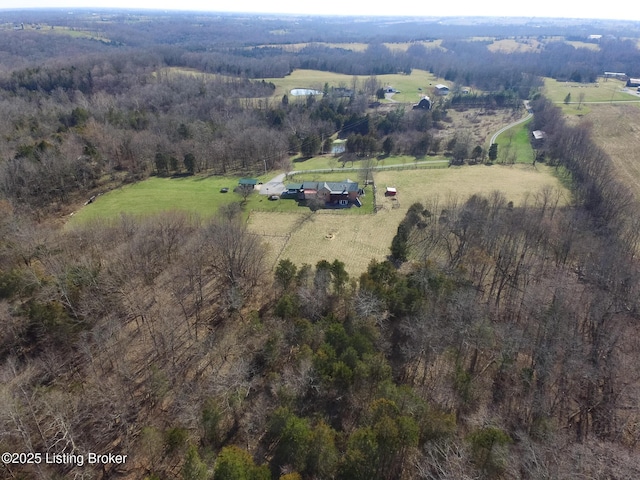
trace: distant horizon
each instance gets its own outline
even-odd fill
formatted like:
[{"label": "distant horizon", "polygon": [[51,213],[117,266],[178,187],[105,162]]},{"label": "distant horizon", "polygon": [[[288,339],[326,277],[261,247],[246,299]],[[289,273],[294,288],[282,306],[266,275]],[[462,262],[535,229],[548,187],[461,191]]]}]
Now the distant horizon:
[{"label": "distant horizon", "polygon": [[468,0],[460,0],[456,5],[457,13],[451,13],[449,5],[440,4],[418,7],[412,5],[398,6],[392,12],[379,7],[372,8],[370,4],[361,0],[357,0],[349,3],[331,0],[311,4],[301,1],[295,5],[286,0],[275,0],[268,3],[251,0],[241,0],[232,4],[233,9],[224,4],[212,6],[210,2],[203,0],[184,0],[176,7],[176,2],[169,0],[112,0],[107,3],[105,0],[24,0],[20,6],[8,5],[8,0],[0,0],[0,11],[8,11],[64,9],[84,9],[145,11],[189,13],[311,16],[348,17],[453,18],[485,19],[498,18],[504,19],[553,20],[580,20],[603,21],[640,22],[640,9],[634,7],[626,9],[609,9],[611,13],[603,13],[602,8],[575,2],[561,3],[550,0],[539,0],[534,9],[528,4],[517,2],[509,4],[482,4]]}]

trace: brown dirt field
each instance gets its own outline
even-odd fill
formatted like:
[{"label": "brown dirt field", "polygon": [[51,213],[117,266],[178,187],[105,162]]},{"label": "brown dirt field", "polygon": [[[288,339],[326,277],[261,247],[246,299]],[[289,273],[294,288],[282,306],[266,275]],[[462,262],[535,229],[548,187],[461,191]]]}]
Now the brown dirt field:
[{"label": "brown dirt field", "polygon": [[[252,212],[249,221],[250,230],[262,236],[271,249],[267,259],[269,265],[276,265],[280,259],[288,258],[298,265],[305,263],[313,265],[323,259],[331,261],[337,258],[344,262],[350,275],[357,276],[365,270],[372,259],[385,260],[398,225],[403,218],[409,206],[418,201],[425,203],[436,195],[443,203],[449,196],[458,196],[462,201],[474,193],[489,193],[495,190],[503,191],[507,199],[513,201],[516,205],[528,200],[545,186],[552,186],[564,192],[561,202],[568,202],[568,195],[547,166],[533,167],[529,165],[497,166],[476,165],[457,168],[376,172],[378,213],[371,215],[345,215],[326,210],[313,213],[282,213]],[[384,196],[386,186],[398,187],[397,201]],[[288,232],[292,233],[289,238],[283,238]]]},{"label": "brown dirt field", "polygon": [[592,123],[594,139],[609,155],[620,178],[632,191],[636,199],[640,200],[640,149],[640,106],[636,104],[612,104],[590,104],[591,111],[582,118]]}]

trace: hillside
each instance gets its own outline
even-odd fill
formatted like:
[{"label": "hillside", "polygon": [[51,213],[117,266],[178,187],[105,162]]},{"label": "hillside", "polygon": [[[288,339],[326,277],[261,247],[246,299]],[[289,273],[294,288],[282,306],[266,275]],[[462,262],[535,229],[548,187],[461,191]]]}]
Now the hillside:
[{"label": "hillside", "polygon": [[[0,25],[0,407],[0,479],[344,480],[606,478],[640,478],[640,388],[638,335],[640,284],[637,171],[634,158],[636,105],[559,105],[541,93],[552,77],[556,95],[571,82],[604,95],[594,80],[611,62],[632,74],[640,63],[637,26],[620,23],[454,21],[451,25],[415,20],[268,17],[142,12],[83,13],[11,11]],[[309,174],[327,173],[325,180],[342,180],[347,166],[360,166],[358,181],[369,180],[366,212],[336,212],[317,202],[271,201],[251,190],[232,191],[241,178],[252,177],[251,184],[297,169],[296,181]],[[498,126],[524,117],[523,100],[529,100],[533,118],[500,137],[495,158],[486,143]],[[293,87],[317,87],[320,93],[293,99]],[[545,141],[532,146],[528,129],[546,131]],[[397,82],[405,91],[387,98],[386,81]],[[588,36],[594,27],[604,34],[596,49]],[[438,96],[433,82],[447,82],[450,94]],[[422,95],[430,96],[429,108],[412,108]],[[346,150],[328,158],[336,139]],[[384,196],[387,185],[396,187],[397,195]],[[334,172],[316,172],[326,162]]]}]

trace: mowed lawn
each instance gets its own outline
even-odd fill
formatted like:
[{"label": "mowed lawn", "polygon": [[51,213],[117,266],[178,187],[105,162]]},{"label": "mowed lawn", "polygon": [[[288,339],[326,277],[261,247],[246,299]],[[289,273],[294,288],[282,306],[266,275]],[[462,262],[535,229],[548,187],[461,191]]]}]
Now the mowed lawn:
[{"label": "mowed lawn", "polygon": [[[203,176],[171,178],[152,177],[144,181],[122,187],[97,197],[93,203],[84,206],[72,215],[69,226],[79,225],[85,222],[97,219],[109,220],[118,218],[123,214],[135,216],[145,216],[171,210],[184,211],[205,218],[213,216],[221,206],[242,200],[242,196],[232,191],[238,184],[239,177]],[[248,197],[245,209],[247,212],[256,209],[273,212],[293,212],[298,208],[294,202],[280,200],[272,201],[265,195],[261,195],[256,191]],[[265,177],[261,176],[255,178],[265,182],[271,179],[276,173],[271,173]],[[221,188],[229,188],[228,193],[222,193]]]},{"label": "mowed lawn", "polygon": [[[267,262],[274,267],[280,259],[288,258],[298,265],[305,263],[312,265],[323,259],[331,261],[338,259],[344,262],[350,275],[357,276],[365,270],[372,259],[383,260],[387,257],[393,237],[409,206],[415,202],[428,203],[435,195],[442,204],[452,197],[456,197],[463,201],[474,193],[490,193],[498,189],[517,205],[526,201],[531,203],[536,194],[549,185],[561,193],[560,203],[565,204],[570,201],[570,195],[554,175],[552,169],[544,165],[483,166],[479,165],[442,169],[375,172],[379,213],[368,215],[342,215],[327,211],[285,214],[255,211],[251,213],[248,224],[250,229],[264,238],[270,249]],[[398,188],[397,201],[385,196],[384,192],[388,185]]]},{"label": "mowed lawn", "polygon": [[152,177],[144,181],[124,186],[97,197],[92,204],[86,205],[76,212],[70,221],[71,225],[77,224],[96,219],[110,219],[117,218],[122,214],[137,216],[143,216],[170,210],[176,210],[187,211],[205,217],[213,215],[220,206],[240,199],[239,195],[232,192],[220,193],[220,189],[224,187],[232,189],[238,184],[238,178],[210,177],[193,177],[171,178]]},{"label": "mowed lawn", "polygon": [[519,163],[532,164],[534,156],[534,151],[531,145],[531,134],[529,130],[529,126],[530,120],[506,130],[495,139],[498,146],[498,157],[497,162],[502,163]]},{"label": "mowed lawn", "polygon": [[[175,178],[152,177],[144,181],[122,187],[95,198],[92,203],[84,206],[73,214],[68,223],[70,227],[98,219],[106,221],[119,218],[123,214],[134,216],[146,216],[168,211],[183,211],[204,218],[209,218],[215,215],[221,206],[243,200],[241,196],[232,190],[238,185],[239,177],[202,176]],[[289,213],[310,212],[309,208],[300,206],[292,199],[270,200],[267,195],[261,195],[257,190],[247,197],[244,209],[246,215],[255,210],[266,212]],[[358,172],[335,172],[333,173],[300,174],[290,181],[342,181],[348,178],[358,181]],[[340,211],[340,215],[359,215],[373,212],[373,198],[370,194],[362,199],[363,207]],[[265,183],[275,176],[275,171],[265,176],[255,177]],[[226,194],[220,191],[224,188],[230,189]]]},{"label": "mowed lawn", "polygon": [[[638,96],[622,91],[625,87],[625,82],[613,78],[607,79],[601,79],[596,83],[586,83],[564,82],[546,78],[544,82],[544,95],[554,102],[559,104],[567,114],[576,114],[583,115],[589,112],[591,102],[603,103],[610,102],[636,102],[640,101]],[[565,105],[564,102],[568,94],[571,95],[569,104]],[[579,105],[581,95],[583,95],[583,105]]]}]

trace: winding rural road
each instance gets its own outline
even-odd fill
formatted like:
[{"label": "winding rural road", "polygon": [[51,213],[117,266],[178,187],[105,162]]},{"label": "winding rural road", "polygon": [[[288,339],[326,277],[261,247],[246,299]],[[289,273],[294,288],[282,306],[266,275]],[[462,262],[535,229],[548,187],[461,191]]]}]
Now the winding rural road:
[{"label": "winding rural road", "polygon": [[519,120],[505,126],[499,130],[492,136],[490,141],[490,145],[494,143],[499,135],[503,133],[507,130],[515,126],[525,122],[529,120],[529,119],[533,117],[533,113],[528,108],[528,113],[526,116]]},{"label": "winding rural road", "polygon": [[[260,186],[260,194],[265,195],[279,195],[285,191],[285,187],[284,180],[290,176],[302,173],[329,173],[338,171],[343,172],[358,172],[366,169],[361,167],[345,167],[341,168],[332,168],[304,170],[295,170],[280,174],[275,177],[268,182]],[[528,102],[525,102],[525,107],[529,113],[525,117],[503,127],[499,130],[491,137],[490,144],[495,143],[498,136],[507,130],[513,127],[529,120],[533,115],[529,107]],[[439,160],[425,160],[404,164],[408,167],[412,165],[417,165],[443,163],[450,163],[447,159]],[[397,169],[401,169],[404,165],[386,165],[384,166],[378,166],[370,167],[374,170]]]}]

